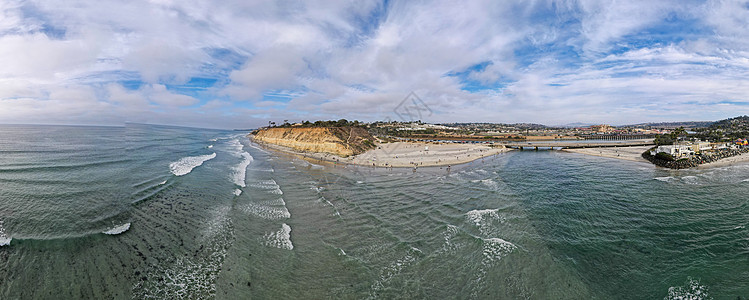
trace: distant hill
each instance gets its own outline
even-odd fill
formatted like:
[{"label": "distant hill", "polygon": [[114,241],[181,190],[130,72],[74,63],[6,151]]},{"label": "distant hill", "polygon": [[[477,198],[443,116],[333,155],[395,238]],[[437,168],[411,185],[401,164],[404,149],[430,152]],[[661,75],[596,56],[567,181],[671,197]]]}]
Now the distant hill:
[{"label": "distant hill", "polygon": [[643,123],[630,125],[626,125],[626,127],[643,127],[666,128],[674,128],[683,127],[688,129],[695,128],[702,128],[707,127],[715,123],[711,121],[688,121],[686,122],[657,122]]},{"label": "distant hill", "polygon": [[553,126],[553,127],[562,128],[573,128],[588,127],[597,124],[587,123],[576,122],[574,123],[570,123],[562,125]]},{"label": "distant hill", "polygon": [[737,130],[749,131],[749,116],[741,116],[733,118],[726,119],[715,122],[710,125],[709,128],[714,129],[720,129],[736,131]]},{"label": "distant hill", "polygon": [[716,141],[729,141],[737,139],[741,139],[749,137],[749,116],[746,115],[733,118],[726,119],[715,122],[704,128],[700,128],[696,129],[697,132],[696,137],[707,140]]},{"label": "distant hill", "polygon": [[440,125],[459,128],[490,128],[507,127],[511,127],[524,130],[527,129],[533,130],[536,129],[544,129],[549,127],[541,124],[531,123],[515,123],[511,124],[503,123],[494,123],[478,122],[476,123],[441,123],[437,125]]}]

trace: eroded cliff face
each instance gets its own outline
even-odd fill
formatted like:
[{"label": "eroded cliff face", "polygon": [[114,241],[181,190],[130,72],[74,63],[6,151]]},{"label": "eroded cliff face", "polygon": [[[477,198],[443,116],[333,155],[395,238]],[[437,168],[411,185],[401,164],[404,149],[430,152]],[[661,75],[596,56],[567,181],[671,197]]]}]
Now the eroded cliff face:
[{"label": "eroded cliff face", "polygon": [[290,128],[271,128],[258,130],[253,137],[256,142],[272,144],[287,147],[297,151],[306,152],[327,153],[343,157],[359,154],[375,147],[372,142],[374,139],[365,129],[356,127],[329,127],[297,128],[294,127]]}]

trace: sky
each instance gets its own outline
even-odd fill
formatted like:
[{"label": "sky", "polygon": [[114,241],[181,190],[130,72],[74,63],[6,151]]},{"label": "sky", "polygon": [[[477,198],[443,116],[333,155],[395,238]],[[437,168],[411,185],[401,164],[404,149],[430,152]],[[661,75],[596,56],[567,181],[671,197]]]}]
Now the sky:
[{"label": "sky", "polygon": [[474,1],[203,1],[136,0],[128,1],[31,1],[1,0],[0,5],[0,124],[27,124],[121,125],[129,122],[213,128],[253,128],[273,122],[331,119],[445,122],[527,122],[555,125],[577,122],[621,125],[645,122],[715,120],[749,113],[749,1],[631,0],[534,1],[530,0]]}]

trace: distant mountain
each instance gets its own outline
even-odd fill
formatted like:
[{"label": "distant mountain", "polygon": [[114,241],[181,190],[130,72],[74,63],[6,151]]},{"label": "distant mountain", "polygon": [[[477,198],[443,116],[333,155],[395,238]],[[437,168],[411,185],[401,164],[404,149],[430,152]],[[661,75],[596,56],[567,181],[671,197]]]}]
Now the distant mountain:
[{"label": "distant mountain", "polygon": [[565,128],[569,128],[588,127],[594,125],[596,125],[597,124],[587,123],[576,122],[574,123],[570,123],[562,125],[552,126],[554,127]]},{"label": "distant mountain", "polygon": [[626,125],[626,127],[644,127],[665,128],[676,128],[680,127],[689,128],[701,128],[708,127],[714,123],[710,121],[688,121],[686,122],[659,122],[643,123],[630,125]]}]

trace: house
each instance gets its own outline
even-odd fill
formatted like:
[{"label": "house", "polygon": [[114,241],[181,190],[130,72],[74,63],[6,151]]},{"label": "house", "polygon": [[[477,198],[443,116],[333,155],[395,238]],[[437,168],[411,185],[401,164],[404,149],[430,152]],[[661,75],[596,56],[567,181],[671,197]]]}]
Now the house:
[{"label": "house", "polygon": [[696,142],[698,143],[693,143],[689,146],[692,152],[697,153],[701,153],[702,151],[711,150],[714,148],[713,143],[705,142]]},{"label": "house", "polygon": [[665,145],[659,146],[654,150],[649,153],[654,156],[658,153],[666,153],[677,159],[680,158],[686,157],[695,153],[692,149],[691,145],[678,144],[676,145]]}]

